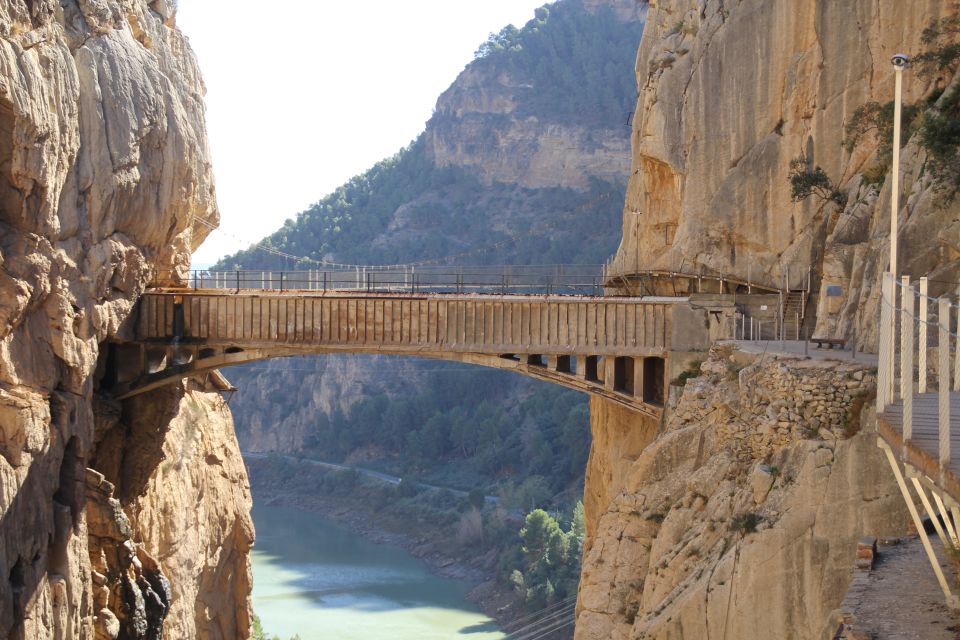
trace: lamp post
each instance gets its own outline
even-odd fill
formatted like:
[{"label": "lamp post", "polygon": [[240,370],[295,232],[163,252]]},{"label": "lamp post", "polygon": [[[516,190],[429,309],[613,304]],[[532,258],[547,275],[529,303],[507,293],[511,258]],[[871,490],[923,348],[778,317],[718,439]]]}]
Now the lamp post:
[{"label": "lamp post", "polygon": [[904,54],[895,54],[891,59],[895,72],[895,88],[892,159],[891,211],[890,230],[890,271],[895,278],[897,274],[898,218],[899,194],[899,163],[900,147],[902,72],[907,66],[909,62],[908,56]]}]

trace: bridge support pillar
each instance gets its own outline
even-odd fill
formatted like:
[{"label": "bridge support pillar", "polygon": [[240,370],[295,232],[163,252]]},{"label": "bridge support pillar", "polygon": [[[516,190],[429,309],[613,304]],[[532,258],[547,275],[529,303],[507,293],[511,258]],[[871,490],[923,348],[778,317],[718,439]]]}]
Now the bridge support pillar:
[{"label": "bridge support pillar", "polygon": [[633,380],[634,383],[633,392],[634,397],[642,398],[644,386],[644,358],[641,357],[633,358],[634,375]]},{"label": "bridge support pillar", "polygon": [[603,374],[603,383],[605,388],[609,390],[615,390],[616,384],[616,377],[615,373],[616,369],[615,358],[610,356],[606,356],[602,358]]}]

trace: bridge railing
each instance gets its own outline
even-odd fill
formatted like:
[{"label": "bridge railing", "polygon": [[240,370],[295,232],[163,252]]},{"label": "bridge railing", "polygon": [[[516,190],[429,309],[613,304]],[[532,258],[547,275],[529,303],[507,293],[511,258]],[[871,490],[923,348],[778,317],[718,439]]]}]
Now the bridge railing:
[{"label": "bridge railing", "polygon": [[638,268],[635,261],[631,262],[622,254],[617,254],[603,265],[605,279],[614,279],[620,276],[636,276],[665,275],[693,280],[713,280],[773,292],[800,291],[810,293],[813,273],[809,266],[803,269],[786,265],[777,276],[772,273],[759,273],[748,260],[744,268],[739,272],[725,272],[695,261],[682,260],[679,265],[659,266],[655,264]]},{"label": "bridge railing", "polygon": [[[960,351],[958,347],[958,297],[951,292],[935,298],[929,295],[930,281],[924,277],[913,283],[908,275],[898,280],[885,272],[882,284],[879,336],[878,388],[877,413],[896,412],[901,416],[903,441],[907,442],[915,437],[915,427],[929,424],[936,419],[940,465],[945,467],[951,463],[951,435],[960,423],[960,415],[951,415],[951,392],[960,391]],[[918,400],[922,401],[922,411],[918,414],[915,410]],[[930,396],[935,393],[936,401]]]},{"label": "bridge railing", "polygon": [[416,293],[420,292],[528,294],[533,293],[599,295],[603,287],[603,270],[601,265],[548,265],[506,266],[423,267],[386,268],[376,267],[359,267],[352,269],[278,270],[191,270],[184,277],[170,272],[160,272],[154,277],[153,286],[177,286],[195,289],[297,291],[361,291],[371,293]]}]

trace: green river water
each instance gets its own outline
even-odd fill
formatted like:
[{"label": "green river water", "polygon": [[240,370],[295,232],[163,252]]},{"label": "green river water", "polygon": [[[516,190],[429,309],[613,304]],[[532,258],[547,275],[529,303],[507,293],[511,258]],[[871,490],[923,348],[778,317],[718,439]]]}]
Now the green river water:
[{"label": "green river water", "polygon": [[494,623],[464,599],[469,587],[460,582],[433,576],[424,564],[400,548],[372,543],[317,515],[285,507],[254,506],[253,513],[257,536],[253,559],[253,607],[268,635],[276,635],[285,640],[298,633],[303,640],[430,640],[435,639],[492,640],[505,638]]}]

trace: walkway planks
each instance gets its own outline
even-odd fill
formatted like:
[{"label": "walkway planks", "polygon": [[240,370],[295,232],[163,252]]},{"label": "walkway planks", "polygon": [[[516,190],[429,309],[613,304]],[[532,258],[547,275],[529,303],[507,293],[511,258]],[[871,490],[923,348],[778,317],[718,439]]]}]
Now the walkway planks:
[{"label": "walkway planks", "polygon": [[900,400],[888,406],[882,414],[878,416],[878,428],[880,436],[900,455],[902,461],[915,467],[926,475],[954,498],[960,500],[960,439],[960,392],[951,392],[950,397],[951,431],[950,436],[951,450],[953,454],[942,478],[940,473],[939,456],[939,430],[938,393],[916,394],[913,401],[913,436],[905,447],[902,434],[903,426],[903,406]]}]

